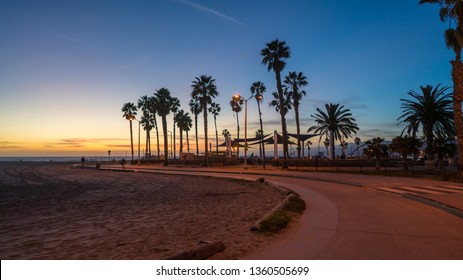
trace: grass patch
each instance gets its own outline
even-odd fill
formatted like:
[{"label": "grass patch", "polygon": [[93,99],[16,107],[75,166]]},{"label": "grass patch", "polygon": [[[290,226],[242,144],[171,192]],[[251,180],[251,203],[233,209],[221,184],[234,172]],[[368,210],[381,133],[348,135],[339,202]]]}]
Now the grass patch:
[{"label": "grass patch", "polygon": [[274,233],[279,232],[283,229],[286,228],[289,223],[291,219],[288,214],[284,211],[281,211],[281,210],[274,213],[268,218],[260,223],[260,232],[265,233]]},{"label": "grass patch", "polygon": [[306,207],[304,200],[297,196],[291,196],[282,209],[277,211],[267,218],[260,223],[260,232],[264,234],[268,234],[277,233],[286,228],[293,218],[297,217],[303,213]]},{"label": "grass patch", "polygon": [[286,204],[284,209],[287,211],[292,212],[299,214],[302,214],[306,208],[306,205],[304,200],[297,196],[294,196],[290,198],[288,203]]}]

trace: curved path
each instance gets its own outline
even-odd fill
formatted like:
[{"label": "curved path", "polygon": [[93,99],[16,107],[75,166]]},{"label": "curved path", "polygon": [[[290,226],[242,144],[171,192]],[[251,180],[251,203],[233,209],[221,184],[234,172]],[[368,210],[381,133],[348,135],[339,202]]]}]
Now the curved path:
[{"label": "curved path", "polygon": [[[164,170],[156,168],[143,171],[239,178],[254,180],[264,176],[266,180],[297,192],[306,201],[307,209],[301,218],[285,235],[280,242],[269,248],[265,248],[246,257],[250,259],[459,259],[463,259],[463,219],[431,206],[414,201],[392,193],[385,192],[372,188],[355,186],[330,182],[330,177],[323,181],[315,181],[310,179],[281,174],[281,176],[267,176],[263,173],[259,174],[249,174],[237,172],[210,172],[186,170]],[[370,176],[364,176],[366,181],[371,180]]]}]

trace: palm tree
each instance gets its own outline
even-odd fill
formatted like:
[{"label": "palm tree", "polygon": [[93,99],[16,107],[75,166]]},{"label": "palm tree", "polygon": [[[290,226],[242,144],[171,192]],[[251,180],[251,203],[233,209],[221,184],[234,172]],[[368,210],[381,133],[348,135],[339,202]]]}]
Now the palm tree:
[{"label": "palm tree", "polygon": [[338,139],[341,143],[345,138],[349,138],[352,134],[352,133],[356,134],[359,129],[349,109],[344,109],[344,107],[337,104],[330,103],[325,105],[326,112],[325,112],[318,108],[316,109],[318,113],[310,116],[316,119],[315,120],[316,124],[308,129],[308,133],[309,132],[313,131],[320,134],[320,140],[323,135],[329,135],[330,139],[330,158],[334,160],[334,141]]},{"label": "palm tree", "polygon": [[188,133],[190,130],[192,126],[192,121],[191,117],[188,112],[186,114],[185,112],[184,118],[182,122],[182,127],[185,132],[186,132],[187,144],[187,151],[189,155],[190,153],[189,137]]},{"label": "palm tree", "polygon": [[415,137],[412,137],[408,135],[404,135],[406,136],[397,136],[393,138],[391,143],[388,147],[394,152],[400,153],[403,159],[403,168],[404,170],[408,170],[407,161],[407,155],[413,154],[417,154],[419,151],[420,146],[421,148],[421,141]]},{"label": "palm tree", "polygon": [[[282,99],[280,99],[279,95],[275,92],[272,93],[273,98],[274,98],[269,104],[270,107],[274,107],[276,112],[280,113],[280,116],[283,116],[282,120],[281,118],[283,128],[286,129],[286,120],[285,115],[291,110],[292,106],[291,101],[291,97],[288,92],[286,87],[285,89],[284,87],[283,99],[283,103],[282,104],[280,103]],[[285,161],[288,156],[289,158],[289,152],[287,148],[283,149],[284,155],[284,156]],[[283,137],[283,144],[288,142],[287,141],[287,137]],[[285,133],[282,134],[285,135]]]},{"label": "palm tree", "polygon": [[298,73],[294,72],[289,72],[284,81],[286,85],[290,90],[290,94],[292,98],[292,103],[294,107],[295,115],[297,139],[297,145],[298,157],[300,160],[301,154],[300,128],[299,111],[300,100],[307,94],[304,90],[301,90],[301,88],[308,85],[307,77],[301,72]]},{"label": "palm tree", "polygon": [[[441,6],[440,13],[441,22],[449,21],[449,29],[446,30],[445,35],[445,39],[447,47],[455,52],[455,59],[451,61],[452,66],[453,94],[454,127],[457,138],[458,148],[458,171],[460,176],[463,176],[463,115],[462,111],[463,93],[463,63],[461,59],[461,53],[463,45],[463,1],[459,0],[421,0],[419,4],[428,3],[437,3]],[[456,28],[451,28],[451,23],[456,22]]]},{"label": "palm tree", "polygon": [[197,96],[191,99],[189,103],[191,113],[194,115],[195,134],[196,148],[196,155],[199,155],[199,151],[198,132],[198,116],[202,111],[202,107],[200,102]]},{"label": "palm tree", "polygon": [[184,119],[186,119],[185,115],[189,113],[185,113],[184,110],[178,110],[175,115],[174,118],[174,123],[176,123],[178,128],[179,128],[180,134],[180,144],[179,155],[181,159],[181,157],[183,153],[183,132],[185,129],[186,123],[185,125],[186,120]]},{"label": "palm tree", "polygon": [[[236,114],[237,124],[237,142],[239,138],[240,133],[239,118],[239,112],[241,112],[244,102],[242,98],[241,98],[238,100],[232,99],[230,102],[231,108],[232,106],[232,111]],[[237,149],[237,159],[239,159],[239,143],[238,141]]]},{"label": "palm tree", "polygon": [[262,157],[263,152],[262,150],[264,134],[263,135],[262,129],[261,131],[260,129],[255,132],[255,137],[258,139],[260,139],[259,148],[259,156]]},{"label": "palm tree", "polygon": [[160,149],[159,132],[156,115],[158,110],[155,100],[156,100],[155,96],[151,96],[149,99],[149,104],[150,104],[149,108],[151,116],[153,120],[153,124],[156,132],[157,150],[157,158],[159,161],[160,157]]},{"label": "palm tree", "polygon": [[137,113],[137,109],[134,104],[135,103],[128,102],[123,105],[122,109],[121,109],[123,113],[123,117],[129,120],[130,128],[131,149],[132,161],[134,158],[133,139],[133,133],[132,124],[132,120],[134,120]]},{"label": "palm tree", "polygon": [[[325,139],[323,143],[325,147],[327,155],[328,158],[329,155],[329,151],[330,141],[328,137],[325,137]],[[320,136],[319,142],[321,141],[321,137]]]},{"label": "palm tree", "polygon": [[376,170],[380,170],[380,159],[384,157],[387,157],[388,153],[388,146],[382,143],[385,139],[380,137],[377,137],[372,139],[365,142],[367,146],[364,150],[364,154],[368,157],[375,157],[376,161]]},{"label": "palm tree", "polygon": [[438,136],[441,136],[447,138],[451,138],[455,135],[453,123],[453,115],[451,93],[446,93],[448,87],[439,88],[440,84],[434,88],[429,85],[425,87],[420,86],[421,94],[411,90],[407,94],[413,98],[412,100],[404,99],[399,99],[403,102],[401,106],[403,110],[403,114],[398,118],[399,124],[403,123],[407,124],[403,131],[405,131],[415,137],[420,125],[426,139],[426,152],[428,159],[433,160],[433,139]]},{"label": "palm tree", "polygon": [[311,159],[311,155],[310,153],[311,147],[310,147],[313,143],[311,141],[307,141],[306,146],[307,146],[308,154],[307,158],[310,159]]},{"label": "palm tree", "polygon": [[214,80],[212,76],[202,75],[200,77],[196,77],[194,81],[192,81],[192,98],[198,98],[202,107],[203,116],[204,120],[205,148],[205,155],[204,164],[207,168],[208,164],[208,121],[207,117],[208,109],[208,105],[212,103],[212,99],[219,95],[215,82],[215,78]]},{"label": "palm tree", "polygon": [[172,103],[173,108],[172,110],[174,122],[173,120],[173,159],[177,158],[176,157],[176,129],[175,124],[176,126],[175,118],[178,111],[180,107],[180,100],[178,99],[177,98],[173,104]]},{"label": "palm tree", "polygon": [[285,117],[285,113],[284,104],[285,106],[284,94],[281,79],[281,72],[284,68],[286,64],[286,60],[290,57],[289,47],[287,46],[285,41],[280,41],[278,39],[266,44],[266,48],[262,49],[260,53],[262,57],[262,64],[267,65],[267,71],[273,70],[275,74],[279,103],[280,107],[279,112],[280,112],[281,124],[282,125],[284,158],[283,168],[287,168],[286,161],[288,152],[287,131]]},{"label": "palm tree", "polygon": [[178,99],[171,96],[170,91],[166,88],[162,88],[156,91],[155,96],[154,102],[157,109],[157,114],[161,117],[163,130],[164,140],[164,153],[165,157],[164,162],[164,166],[168,166],[168,162],[167,158],[169,150],[168,151],[167,119],[167,115],[173,112],[176,103]]},{"label": "palm tree", "polygon": [[260,145],[261,152],[260,156],[263,157],[263,166],[265,169],[265,146],[263,142],[264,131],[263,128],[262,115],[260,105],[263,101],[263,95],[266,91],[266,88],[263,82],[259,81],[257,81],[252,84],[250,88],[251,93],[253,94],[257,102],[259,115],[260,129],[261,134]]},{"label": "palm tree", "polygon": [[221,110],[220,104],[213,102],[209,108],[209,113],[210,113],[214,116],[214,120],[216,136],[216,155],[218,155],[218,132],[216,118],[219,114]]},{"label": "palm tree", "polygon": [[150,111],[151,103],[150,99],[147,95],[143,95],[145,96],[140,97],[137,102],[137,108],[142,110],[141,124],[146,132],[145,151],[145,157],[147,160],[150,155],[151,155],[150,132],[153,127],[153,120],[152,120]]}]

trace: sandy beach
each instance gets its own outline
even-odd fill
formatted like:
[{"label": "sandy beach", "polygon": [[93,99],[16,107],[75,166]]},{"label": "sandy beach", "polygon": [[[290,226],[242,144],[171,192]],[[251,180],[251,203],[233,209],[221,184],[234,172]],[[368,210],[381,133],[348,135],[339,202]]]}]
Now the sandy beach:
[{"label": "sandy beach", "polygon": [[261,247],[270,245],[279,236],[268,236],[248,231],[251,226],[282,200],[283,194],[277,189],[255,182],[200,177],[104,171],[72,168],[72,164],[1,162],[0,167],[0,259],[163,259],[185,250],[190,250],[205,242],[222,241],[226,247],[224,251],[213,256],[212,259],[238,259]]}]

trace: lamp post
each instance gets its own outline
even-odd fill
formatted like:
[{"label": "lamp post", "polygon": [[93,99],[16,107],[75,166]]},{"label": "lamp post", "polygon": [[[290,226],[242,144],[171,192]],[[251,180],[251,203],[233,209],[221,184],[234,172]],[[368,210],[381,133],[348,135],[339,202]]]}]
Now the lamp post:
[{"label": "lamp post", "polygon": [[247,141],[247,101],[255,96],[254,95],[254,94],[249,97],[248,99],[244,99],[239,93],[237,93],[233,95],[232,100],[238,102],[241,100],[245,101],[244,102],[244,120],[245,124],[244,135],[245,142],[244,146],[244,168],[247,169],[247,152],[248,148]]}]

